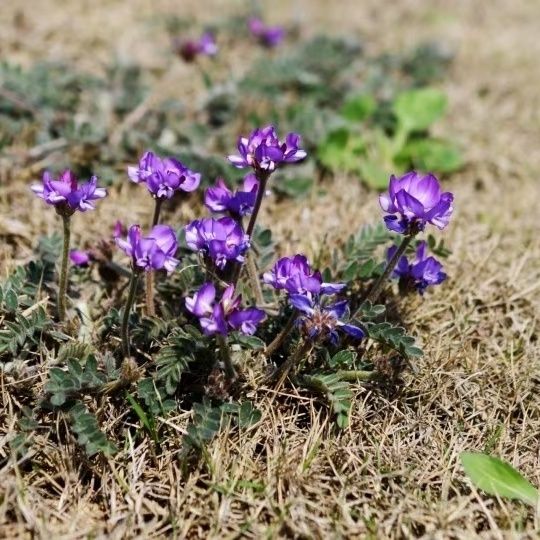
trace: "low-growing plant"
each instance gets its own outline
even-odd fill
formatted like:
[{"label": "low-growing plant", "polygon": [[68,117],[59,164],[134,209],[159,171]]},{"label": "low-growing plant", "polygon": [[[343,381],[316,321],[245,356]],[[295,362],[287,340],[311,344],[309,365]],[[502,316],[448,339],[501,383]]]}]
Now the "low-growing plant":
[{"label": "low-growing plant", "polygon": [[[9,364],[17,357],[40,354],[53,358],[43,396],[33,411],[37,419],[40,408],[68,415],[68,423],[87,453],[113,453],[120,446],[103,429],[94,413],[97,396],[113,398],[117,408],[121,403],[137,417],[152,440],[159,445],[162,426],[157,418],[178,408],[180,403],[193,403],[194,416],[184,439],[186,451],[201,450],[228,418],[241,429],[259,420],[262,415],[246,397],[246,391],[268,386],[278,389],[289,381],[326,402],[340,429],[348,426],[354,384],[382,379],[395,380],[404,365],[423,353],[401,325],[387,317],[383,293],[390,279],[398,280],[400,293],[423,292],[447,278],[440,262],[427,252],[431,248],[444,257],[448,251],[429,236],[427,241],[417,239],[427,226],[447,227],[453,210],[453,194],[443,192],[435,175],[410,172],[401,177],[391,177],[387,192],[379,196],[385,224],[364,227],[332,252],[323,271],[317,271],[303,253],[276,258],[271,232],[258,226],[260,211],[276,171],[299,163],[307,157],[298,134],[290,133],[282,140],[271,125],[238,139],[237,152],[227,158],[235,168],[250,170],[236,190],[220,179],[205,191],[204,204],[213,216],[193,220],[179,231],[161,222],[163,201],[197,190],[201,177],[178,160],[146,152],[137,165],[127,169],[131,181],[145,186],[155,206],[149,232],[144,234],[139,224],[115,224],[112,238],[70,252],[70,220],[77,211],[93,210],[93,201],[107,196],[95,177],[81,185],[70,170],[56,179],[46,171],[42,182],[31,189],[61,216],[64,231],[56,296],[42,298],[42,289],[53,292],[50,252],[58,250],[58,241],[43,244],[43,260],[16,270],[0,290],[1,310],[6,323],[0,335],[0,356]],[[102,314],[99,332],[74,334],[77,311],[70,304],[69,261],[78,268],[97,266],[102,276],[116,284],[129,276],[123,309],[111,303]],[[141,288],[145,290],[144,313],[133,312]],[[114,260],[114,243],[127,258],[128,266]],[[57,309],[58,323],[50,320],[49,310]],[[80,314],[80,327],[87,323]],[[76,287],[86,287],[83,279]]]}]

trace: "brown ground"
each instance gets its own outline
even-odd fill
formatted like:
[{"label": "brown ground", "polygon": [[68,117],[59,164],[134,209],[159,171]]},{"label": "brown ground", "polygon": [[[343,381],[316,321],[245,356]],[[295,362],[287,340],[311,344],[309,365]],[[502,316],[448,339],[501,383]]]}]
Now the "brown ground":
[{"label": "brown ground", "polygon": [[[263,420],[249,432],[229,437],[225,433],[209,446],[211,469],[201,467],[184,482],[176,459],[177,441],[170,440],[161,455],[153,457],[150,443],[127,440],[125,449],[82,483],[65,449],[43,445],[48,467],[23,475],[12,461],[0,473],[0,538],[149,538],[153,537],[256,538],[298,537],[309,538],[536,538],[540,531],[540,519],[520,505],[481,496],[466,482],[457,457],[462,450],[487,450],[515,464],[535,485],[540,485],[540,349],[537,341],[540,285],[540,243],[534,211],[540,198],[540,146],[539,3],[533,0],[441,1],[400,0],[390,3],[375,0],[331,2],[305,1],[271,3],[275,21],[297,16],[305,29],[360,31],[372,51],[411,45],[428,36],[443,39],[458,48],[458,57],[445,85],[453,110],[442,129],[456,135],[467,150],[468,167],[448,181],[456,196],[456,216],[445,237],[454,252],[447,265],[451,281],[408,310],[408,324],[422,339],[426,353],[400,398],[388,399],[359,387],[350,428],[336,437],[324,413],[307,399],[286,410],[276,410],[262,400]],[[168,46],[165,37],[150,33],[146,21],[152,10],[195,9],[209,21],[217,8],[234,7],[232,2],[190,1],[80,1],[44,0],[34,3],[3,0],[0,12],[0,46],[3,55],[22,62],[48,57],[72,59],[93,70],[112,52],[135,56],[149,67],[159,66],[159,48]],[[271,211],[285,249],[291,244],[315,253],[326,230],[332,240],[365,221],[380,219],[375,198],[351,178],[339,178],[324,198],[315,198],[299,206],[289,202]],[[40,204],[21,197],[20,207],[9,209],[27,219],[27,231],[52,230]],[[112,209],[119,218],[138,212],[125,192],[111,197],[96,213],[90,233]],[[9,387],[0,391],[0,417],[10,427]],[[168,420],[180,437],[187,420],[187,413]],[[11,25],[16,10],[24,13],[24,32]],[[9,212],[1,201],[0,226]],[[22,182],[10,187],[10,201],[14,189],[27,190]],[[185,81],[183,68],[178,68],[178,81]],[[6,438],[0,440],[0,454],[5,452]],[[3,186],[0,201],[8,200]],[[2,264],[9,265],[3,248]],[[307,416],[312,428],[304,428]]]}]

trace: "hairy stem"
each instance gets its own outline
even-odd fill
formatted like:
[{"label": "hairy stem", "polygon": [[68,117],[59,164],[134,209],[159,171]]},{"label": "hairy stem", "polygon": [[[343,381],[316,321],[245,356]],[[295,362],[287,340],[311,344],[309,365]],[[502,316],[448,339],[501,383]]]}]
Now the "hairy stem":
[{"label": "hairy stem", "polygon": [[294,324],[298,315],[298,311],[294,310],[284,327],[268,346],[266,347],[265,352],[266,357],[271,357],[279,348],[283,343],[294,327]]},{"label": "hairy stem", "polygon": [[261,305],[264,304],[264,300],[260,282],[256,265],[255,258],[253,252],[249,252],[247,255],[246,263],[248,274],[251,284],[252,291],[255,297],[257,305]]},{"label": "hairy stem", "polygon": [[[146,272],[145,281],[146,303],[146,312],[148,316],[155,316],[154,284],[155,280],[153,271]],[[156,198],[155,201],[154,213],[153,214],[151,226],[152,228],[158,224],[159,222],[160,213],[163,200],[159,198]]]},{"label": "hairy stem", "polygon": [[230,354],[230,350],[225,337],[221,335],[217,335],[217,341],[219,346],[221,358],[224,364],[226,374],[229,380],[233,381],[237,378],[237,374],[233,364],[232,359]]},{"label": "hairy stem", "polygon": [[133,270],[131,276],[129,287],[128,295],[124,309],[121,328],[122,348],[124,357],[127,358],[130,356],[129,325],[129,319],[130,315],[136,295],[139,276],[137,271]]},{"label": "hairy stem", "polygon": [[59,280],[59,289],[57,305],[58,309],[58,317],[60,322],[64,322],[66,315],[67,289],[68,279],[68,271],[69,253],[71,229],[70,215],[62,215],[63,227],[63,244],[61,266]]},{"label": "hairy stem", "polygon": [[271,381],[277,381],[274,388],[278,389],[282,386],[289,373],[302,359],[310,353],[315,344],[307,340],[300,344],[299,344],[294,354],[293,354],[282,364],[277,368],[270,378]]},{"label": "hairy stem", "polygon": [[368,302],[374,303],[378,298],[386,281],[389,277],[402,256],[413,239],[414,235],[405,236],[392,257],[388,262],[383,272],[372,286],[364,300],[360,308]]},{"label": "hairy stem", "polygon": [[[246,229],[246,234],[249,238],[251,240],[257,219],[262,203],[266,189],[266,186],[270,173],[262,171],[257,171],[256,174],[259,184],[255,204]],[[242,263],[237,263],[232,273],[231,280],[232,284],[236,285],[240,276],[242,268]]]},{"label": "hairy stem", "polygon": [[371,380],[375,378],[377,374],[375,371],[353,370],[341,370],[337,372],[337,374],[341,380],[351,382],[363,381],[367,381]]}]

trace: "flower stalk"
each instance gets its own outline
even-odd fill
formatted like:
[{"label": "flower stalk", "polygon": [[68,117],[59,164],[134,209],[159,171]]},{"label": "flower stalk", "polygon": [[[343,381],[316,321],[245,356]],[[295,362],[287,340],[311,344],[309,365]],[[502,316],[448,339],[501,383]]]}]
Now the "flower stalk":
[{"label": "flower stalk", "polygon": [[237,373],[232,360],[229,347],[225,336],[217,334],[216,338],[220,351],[220,355],[224,365],[226,377],[232,382],[237,379]]},{"label": "flower stalk", "polygon": [[382,274],[377,279],[368,292],[362,303],[363,306],[368,302],[375,303],[379,296],[387,280],[390,276],[409,245],[414,238],[413,234],[404,236],[402,241],[388,262]]},{"label": "flower stalk", "polygon": [[69,253],[71,230],[71,214],[63,213],[61,215],[63,223],[63,245],[61,263],[59,282],[59,288],[57,305],[58,309],[58,317],[60,322],[64,322],[66,315],[67,292],[68,276]]},{"label": "flower stalk", "polygon": [[[155,275],[153,271],[147,271],[145,278],[146,309],[147,315],[151,317],[155,316],[155,306],[154,291]],[[155,204],[154,211],[152,219],[151,228],[157,225],[159,222],[160,213],[163,201],[164,200],[160,198],[155,198]]]},{"label": "flower stalk", "polygon": [[265,349],[265,356],[269,358],[281,347],[285,340],[294,328],[294,324],[299,314],[295,308],[292,313],[290,317],[287,322],[283,328],[273,340]]},{"label": "flower stalk", "polygon": [[124,358],[129,358],[130,354],[129,325],[129,319],[136,295],[139,278],[139,272],[133,268],[129,284],[128,295],[122,318],[121,331],[122,347]]}]

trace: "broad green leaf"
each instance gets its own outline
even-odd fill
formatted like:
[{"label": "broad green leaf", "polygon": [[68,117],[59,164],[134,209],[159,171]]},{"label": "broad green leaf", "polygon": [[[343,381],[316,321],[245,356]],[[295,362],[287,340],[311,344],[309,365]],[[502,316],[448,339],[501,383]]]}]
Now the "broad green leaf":
[{"label": "broad green leaf", "polygon": [[324,141],[319,146],[317,150],[318,158],[323,165],[334,171],[353,171],[358,170],[360,158],[365,150],[365,144],[363,140],[359,135],[352,133],[346,128],[340,128],[330,133]]},{"label": "broad green leaf", "polygon": [[360,165],[361,180],[367,184],[368,186],[378,190],[384,190],[388,185],[389,176],[388,171],[384,170],[377,162],[366,159],[361,162]]},{"label": "broad green leaf", "polygon": [[408,142],[399,157],[408,163],[404,164],[405,169],[410,162],[414,168],[426,171],[432,171],[436,173],[447,173],[455,171],[459,169],[463,166],[463,157],[458,147],[451,142],[440,139],[422,139]]},{"label": "broad green leaf", "polygon": [[533,506],[537,506],[539,499],[539,491],[515,469],[507,463],[497,458],[480,453],[463,452],[460,456],[461,462],[466,473],[475,486],[489,494],[512,499],[516,499]]},{"label": "broad green leaf", "polygon": [[360,94],[349,99],[345,102],[341,110],[341,115],[348,120],[355,122],[361,122],[366,119],[375,111],[377,104],[373,95],[369,94]]},{"label": "broad green leaf", "polygon": [[443,116],[447,107],[447,99],[444,93],[434,88],[421,88],[406,91],[398,95],[393,105],[394,112],[401,126],[408,131],[421,131],[426,129]]}]

